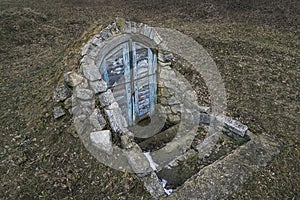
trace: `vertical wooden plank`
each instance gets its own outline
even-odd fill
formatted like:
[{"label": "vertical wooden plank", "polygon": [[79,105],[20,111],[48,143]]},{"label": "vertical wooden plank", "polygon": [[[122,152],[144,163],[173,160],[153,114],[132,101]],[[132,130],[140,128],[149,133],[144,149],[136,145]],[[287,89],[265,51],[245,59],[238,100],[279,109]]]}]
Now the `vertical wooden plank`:
[{"label": "vertical wooden plank", "polygon": [[153,55],[153,78],[154,92],[154,96],[153,94],[154,98],[154,105],[158,104],[157,103],[157,55],[155,52]]},{"label": "vertical wooden plank", "polygon": [[137,121],[139,120],[139,108],[138,104],[139,98],[138,99],[139,94],[138,89],[138,82],[137,80],[138,74],[136,54],[136,43],[134,42],[132,42],[132,55],[133,73],[133,80],[134,96],[134,116],[135,116],[134,120]]},{"label": "vertical wooden plank", "polygon": [[125,87],[125,91],[127,106],[128,124],[131,125],[133,124],[132,109],[132,103],[131,92],[131,88],[130,65],[130,57],[129,53],[130,53],[129,43],[127,42],[123,44],[123,59],[124,69]]},{"label": "vertical wooden plank", "polygon": [[153,60],[153,54],[151,49],[149,47],[148,50],[148,65],[149,75],[148,80],[149,78],[149,90],[150,96],[149,94],[150,104],[150,113],[151,115],[154,111],[155,107],[155,89],[156,85],[154,83],[154,78],[153,80],[154,74],[153,76],[154,71]]}]

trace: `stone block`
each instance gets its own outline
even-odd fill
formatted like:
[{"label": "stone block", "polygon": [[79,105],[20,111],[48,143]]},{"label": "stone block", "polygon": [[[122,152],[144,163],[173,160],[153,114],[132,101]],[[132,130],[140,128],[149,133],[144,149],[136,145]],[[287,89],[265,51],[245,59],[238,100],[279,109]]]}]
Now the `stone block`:
[{"label": "stone block", "polygon": [[103,46],[103,44],[102,40],[95,36],[91,39],[91,43],[96,46],[101,47]]},{"label": "stone block", "polygon": [[94,81],[90,82],[90,86],[91,88],[94,92],[96,94],[104,92],[107,90],[107,83],[105,81],[101,80],[96,80],[98,81]]},{"label": "stone block", "polygon": [[152,169],[147,158],[142,152],[137,151],[126,151],[125,155],[126,155],[128,162],[131,167],[133,171],[134,172],[138,174],[139,176],[143,176],[152,171]]},{"label": "stone block", "polygon": [[129,130],[127,130],[128,125],[126,120],[124,116],[123,116],[120,108],[118,108],[110,110],[106,108],[105,111],[106,114],[109,120],[110,124],[111,127],[114,132],[119,133],[125,133]]},{"label": "stone block", "polygon": [[91,114],[89,118],[90,122],[95,128],[95,129],[99,131],[104,129],[106,125],[106,121],[102,115],[99,109],[94,109],[93,113]]},{"label": "stone block", "polygon": [[57,87],[54,92],[53,96],[53,100],[57,102],[62,101],[63,101],[68,98],[71,97],[72,93],[71,89],[64,85],[60,85],[62,86]]},{"label": "stone block", "polygon": [[223,125],[223,129],[225,129],[225,131],[229,131],[239,135],[239,136],[244,137],[248,129],[248,127],[240,122],[229,117],[225,116],[218,116],[217,115],[216,120],[219,121],[221,126]]},{"label": "stone block", "polygon": [[199,112],[203,113],[207,113],[207,115],[210,111],[210,107],[204,106],[198,106],[199,110]]},{"label": "stone block", "polygon": [[56,106],[55,108],[54,106],[53,112],[54,118],[57,119],[65,115],[66,114],[64,110],[61,106]]},{"label": "stone block", "polygon": [[152,197],[156,199],[162,196],[165,192],[162,184],[158,177],[157,177],[156,173],[153,172],[148,175],[144,177],[141,178],[144,184],[144,186],[151,195]]},{"label": "stone block", "polygon": [[180,103],[179,99],[174,96],[171,96],[168,101],[168,104],[171,105],[180,104]]},{"label": "stone block", "polygon": [[72,108],[72,97],[67,98],[64,102],[64,108],[68,110],[68,109]]},{"label": "stone block", "polygon": [[90,100],[92,99],[94,94],[92,93],[94,92],[88,89],[86,89],[76,88],[76,97],[82,100]]},{"label": "stone block", "polygon": [[182,111],[181,105],[172,105],[171,107],[172,113],[177,114],[177,113],[181,113]]},{"label": "stone block", "polygon": [[156,44],[159,45],[163,40],[160,35],[156,32],[156,33],[153,39]]},{"label": "stone block", "polygon": [[101,79],[101,75],[98,68],[97,69],[96,65],[88,65],[82,64],[81,67],[83,74],[88,80],[93,81],[99,80]]},{"label": "stone block", "polygon": [[94,58],[89,57],[91,56],[85,55],[84,55],[80,61],[81,64],[90,65],[94,65],[95,63],[95,62]]},{"label": "stone block", "polygon": [[101,38],[105,40],[107,40],[111,38],[112,36],[112,34],[109,29],[105,29],[101,31],[100,34]]},{"label": "stone block", "polygon": [[74,87],[81,83],[82,82],[84,78],[75,72],[71,71],[72,72],[68,72],[64,74],[64,79],[65,83],[69,86]]},{"label": "stone block", "polygon": [[147,37],[150,37],[150,35],[153,30],[153,28],[145,24],[143,24],[140,31],[141,34]]},{"label": "stone block", "polygon": [[173,123],[177,123],[180,122],[180,116],[173,114],[168,114],[167,116],[169,117],[167,118],[168,120],[169,121]]},{"label": "stone block", "polygon": [[115,102],[115,100],[113,94],[110,89],[108,90],[107,91],[103,93],[98,96],[100,103],[101,106],[105,107],[110,105]]},{"label": "stone block", "polygon": [[204,124],[210,124],[210,115],[205,113],[200,113],[199,119],[199,123]]},{"label": "stone block", "polygon": [[113,151],[112,137],[111,134],[110,130],[102,130],[104,131],[99,131],[90,133],[90,139],[93,145],[97,146],[96,147],[110,155],[112,155]]}]

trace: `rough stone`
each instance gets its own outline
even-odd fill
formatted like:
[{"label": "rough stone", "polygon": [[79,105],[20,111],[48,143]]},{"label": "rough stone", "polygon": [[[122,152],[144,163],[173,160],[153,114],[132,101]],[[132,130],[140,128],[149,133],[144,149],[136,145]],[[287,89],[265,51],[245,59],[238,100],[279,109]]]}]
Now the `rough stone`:
[{"label": "rough stone", "polygon": [[120,31],[117,25],[118,18],[116,21],[108,25],[106,29],[109,29],[112,34],[112,35],[116,35],[120,33]]},{"label": "rough stone", "polygon": [[88,121],[85,119],[87,119],[86,115],[77,115],[79,116],[75,116],[74,119],[74,123],[76,130],[79,133],[77,134],[81,134],[85,132],[88,128],[89,126],[90,128],[90,124],[86,122]]},{"label": "rough stone", "polygon": [[110,110],[117,109],[119,108],[119,104],[117,102],[113,102],[112,104],[106,107],[106,109]]},{"label": "rough stone", "polygon": [[100,47],[104,44],[103,43],[102,40],[95,36],[91,39],[91,42],[92,44],[97,46]]},{"label": "rough stone", "polygon": [[224,116],[217,116],[216,118],[220,123],[221,121],[221,125],[224,125],[223,128],[225,131],[229,131],[239,135],[242,137],[245,135],[248,129],[248,127],[240,122],[236,120],[231,119],[230,117]]},{"label": "rough stone", "polygon": [[100,105],[104,107],[107,106],[108,106],[115,102],[115,100],[113,94],[110,89],[105,92],[99,95],[99,97]]},{"label": "rough stone", "polygon": [[140,176],[143,176],[152,171],[152,169],[147,158],[146,157],[142,152],[130,151],[126,151],[125,155],[126,155],[128,162],[134,172]]},{"label": "rough stone", "polygon": [[127,122],[122,113],[120,108],[115,108],[117,109],[108,110],[110,109],[105,109],[105,112],[109,120],[112,130],[117,133],[126,133],[128,131],[127,128]]},{"label": "rough stone", "polygon": [[158,60],[165,63],[168,62],[172,61],[172,60],[174,57],[172,53],[165,53],[167,54],[159,52],[158,55]]},{"label": "rough stone", "polygon": [[141,34],[147,36],[145,37],[150,37],[150,35],[153,30],[153,28],[145,24],[143,24],[141,28],[140,34],[141,32]]},{"label": "rough stone", "polygon": [[159,34],[155,31],[157,33],[155,34],[153,39],[156,44],[159,44],[163,41]]},{"label": "rough stone", "polygon": [[65,109],[69,109],[72,108],[72,98],[70,97],[68,98],[64,101],[64,107]]},{"label": "rough stone", "polygon": [[181,122],[180,121],[180,116],[173,114],[169,114],[168,116],[168,120],[173,123]]},{"label": "rough stone", "polygon": [[65,115],[66,114],[64,110],[61,106],[56,106],[55,108],[54,106],[53,112],[54,118],[57,119]]},{"label": "rough stone", "polygon": [[93,109],[89,106],[85,106],[85,107],[81,105],[77,105],[71,108],[71,113],[73,116],[86,115],[90,115],[93,111]]},{"label": "rough stone", "polygon": [[103,92],[105,92],[107,89],[107,85],[105,81],[101,80],[97,81],[90,82],[90,86],[91,88],[94,92],[96,94]]},{"label": "rough stone", "polygon": [[152,197],[157,198],[161,197],[165,192],[162,184],[156,174],[156,173],[153,172],[148,175],[144,177],[141,178],[144,184],[144,186],[151,195]]},{"label": "rough stone", "polygon": [[210,111],[210,107],[204,106],[198,106],[199,110],[199,112],[203,113],[207,113],[207,115]]},{"label": "rough stone", "polygon": [[83,56],[87,54],[89,51],[91,45],[92,44],[88,43],[84,45],[82,49],[81,55]]},{"label": "rough stone", "polygon": [[100,32],[100,36],[105,40],[107,40],[112,37],[112,34],[109,29],[105,29]]},{"label": "rough stone", "polygon": [[199,123],[206,124],[210,124],[210,115],[205,113],[200,113],[199,122]]},{"label": "rough stone", "polygon": [[99,131],[90,133],[90,139],[93,145],[94,145],[99,148],[103,151],[110,155],[113,153],[113,149],[112,138],[110,130],[102,130],[104,131]]},{"label": "rough stone", "polygon": [[82,82],[84,78],[76,73],[77,72],[68,72],[64,74],[64,79],[65,83],[69,86],[74,87],[81,83]]},{"label": "rough stone", "polygon": [[179,105],[173,105],[172,104],[171,109],[174,114],[181,113],[182,111],[181,106]]},{"label": "rough stone", "polygon": [[127,149],[131,148],[132,144],[131,145],[131,141],[128,135],[125,134],[121,136],[121,144],[124,149]]},{"label": "rough stone", "polygon": [[80,63],[87,65],[94,65],[95,64],[95,60],[89,56],[88,55],[84,55],[80,61]]},{"label": "rough stone", "polygon": [[71,89],[64,85],[60,85],[62,86],[57,87],[54,92],[53,96],[53,100],[57,102],[62,101],[63,101],[72,95],[72,93]]},{"label": "rough stone", "polygon": [[99,80],[101,79],[101,75],[97,67],[95,66],[97,65],[86,65],[84,64],[82,66],[81,65],[82,71],[84,75],[88,80],[93,81]]},{"label": "rough stone", "polygon": [[95,129],[99,131],[102,130],[104,130],[102,129],[106,126],[106,122],[99,109],[95,109],[92,114],[91,114],[89,118],[91,123],[95,128]]},{"label": "rough stone", "polygon": [[92,91],[88,89],[83,89],[77,88],[76,91],[76,97],[82,100],[89,100],[93,98],[93,91]]},{"label": "rough stone", "polygon": [[125,33],[131,33],[132,32],[131,27],[131,22],[129,21],[125,21],[124,23],[123,21],[122,31]]},{"label": "rough stone", "polygon": [[171,105],[180,104],[180,102],[175,96],[171,96],[168,101],[168,104]]}]

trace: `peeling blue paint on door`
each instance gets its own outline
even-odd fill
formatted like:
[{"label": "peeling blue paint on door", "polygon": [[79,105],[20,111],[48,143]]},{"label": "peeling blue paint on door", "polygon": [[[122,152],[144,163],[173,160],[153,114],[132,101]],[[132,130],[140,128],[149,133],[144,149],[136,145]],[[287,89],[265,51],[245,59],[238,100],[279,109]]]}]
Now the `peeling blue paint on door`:
[{"label": "peeling blue paint on door", "polygon": [[129,126],[148,116],[154,112],[157,101],[157,85],[156,81],[157,65],[157,56],[155,52],[140,43],[130,40],[122,44],[115,49],[108,57],[102,65],[104,72],[103,78],[108,84],[108,85],[116,95],[124,95],[124,97],[115,97],[121,107],[122,113],[126,116]]}]

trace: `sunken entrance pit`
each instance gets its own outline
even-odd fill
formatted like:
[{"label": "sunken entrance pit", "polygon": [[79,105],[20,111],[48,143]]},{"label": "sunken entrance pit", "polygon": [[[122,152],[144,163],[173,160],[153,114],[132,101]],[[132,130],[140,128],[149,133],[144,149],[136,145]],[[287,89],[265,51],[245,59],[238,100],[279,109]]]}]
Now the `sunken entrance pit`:
[{"label": "sunken entrance pit", "polygon": [[[196,81],[190,80],[181,73],[185,71],[202,76],[192,65],[202,65],[195,57],[189,59],[190,53],[187,57],[175,51],[194,42],[186,37],[184,41],[175,38],[181,36],[178,32],[168,29],[154,28],[144,24],[118,19],[89,40],[82,50],[80,64],[77,71],[64,73],[64,84],[56,88],[53,98],[56,103],[54,110],[54,118],[62,118],[68,111],[72,116],[76,130],[87,150],[99,161],[106,165],[118,170],[134,173],[144,182],[144,186],[154,198],[165,197],[176,199],[183,199],[187,197],[198,199],[208,199],[226,197],[240,185],[250,178],[252,173],[267,164],[273,156],[279,153],[279,144],[267,135],[256,135],[250,132],[247,126],[238,121],[219,113],[214,112],[213,104],[198,105],[201,95],[194,91]],[[203,65],[208,61],[203,59]],[[185,65],[180,60],[185,60]]]}]

